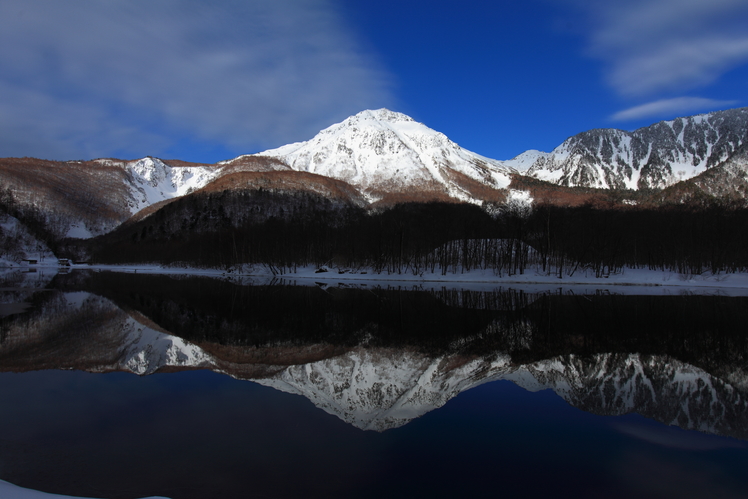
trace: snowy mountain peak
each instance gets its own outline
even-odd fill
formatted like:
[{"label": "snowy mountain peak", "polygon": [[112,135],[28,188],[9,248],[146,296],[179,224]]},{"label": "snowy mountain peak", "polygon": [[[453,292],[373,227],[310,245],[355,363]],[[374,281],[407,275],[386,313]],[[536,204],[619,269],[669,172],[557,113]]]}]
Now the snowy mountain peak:
[{"label": "snowy mountain peak", "polygon": [[206,185],[218,175],[219,170],[214,168],[193,166],[189,167],[171,167],[158,158],[146,157],[127,164],[125,169],[128,174],[128,182],[130,189],[130,207],[132,214],[153,204],[187,194]]},{"label": "snowy mountain peak", "polygon": [[144,182],[154,187],[165,180],[170,174],[171,168],[161,161],[160,159],[151,157],[146,157],[127,165],[126,169]]},{"label": "snowy mountain peak", "polygon": [[475,200],[460,182],[464,177],[499,189],[509,185],[509,174],[513,171],[500,162],[483,157],[462,148],[442,134],[403,114],[384,109],[363,111],[323,130],[310,140],[262,152],[257,156],[269,156],[283,160],[294,170],[311,172],[345,181],[359,188],[372,198],[386,192],[441,192],[451,197],[467,201]]},{"label": "snowy mountain peak", "polygon": [[713,167],[724,164],[748,139],[748,108],[740,108],[663,121],[631,132],[615,129],[593,129],[570,137],[550,153],[537,154],[536,158],[521,155],[507,163],[526,170],[528,175],[562,185],[607,188],[663,188],[680,181],[692,178]]},{"label": "snowy mountain peak", "polygon": [[385,108],[381,108],[376,110],[365,110],[354,115],[346,119],[343,123],[347,124],[359,121],[373,121],[385,123],[412,122],[416,123],[412,118],[402,113],[389,110]]}]

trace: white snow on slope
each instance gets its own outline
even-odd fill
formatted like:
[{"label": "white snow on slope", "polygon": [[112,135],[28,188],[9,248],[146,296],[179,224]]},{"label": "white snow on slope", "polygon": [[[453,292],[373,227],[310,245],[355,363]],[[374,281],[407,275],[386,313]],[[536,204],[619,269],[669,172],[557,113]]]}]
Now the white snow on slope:
[{"label": "white snow on slope", "polygon": [[646,186],[660,188],[697,176],[710,167],[722,163],[745,142],[745,133],[748,128],[748,107],[674,119],[658,123],[630,132],[614,129],[603,129],[591,130],[570,137],[549,153],[528,151],[505,163],[533,177],[546,181],[572,186],[639,189],[641,180]]},{"label": "white snow on slope", "polygon": [[[587,359],[573,355],[542,361],[522,367],[525,375],[512,380],[520,386],[531,391],[549,388],[573,405],[598,414],[619,415],[635,412],[650,417],[655,417],[669,425],[716,434],[729,434],[735,431],[744,432],[744,416],[748,410],[748,401],[735,386],[698,368],[671,358],[633,354],[596,354]],[[736,420],[741,427],[730,427]]]},{"label": "white snow on slope", "polygon": [[65,236],[69,238],[88,239],[94,237],[94,236],[84,223],[81,222],[77,223],[72,223]]},{"label": "white snow on slope", "polygon": [[323,130],[309,141],[291,144],[262,152],[256,155],[274,157],[285,161],[294,170],[319,174],[345,181],[366,191],[379,190],[401,190],[420,187],[433,182],[442,186],[451,196],[464,200],[471,200],[470,196],[450,178],[450,169],[495,188],[506,188],[510,181],[509,175],[513,170],[501,162],[484,157],[464,149],[448,139],[445,135],[429,128],[405,115],[384,109],[363,111]]},{"label": "white snow on slope", "polygon": [[503,161],[503,164],[509,167],[516,169],[519,173],[524,173],[540,159],[543,158],[547,158],[551,153],[544,152],[536,150],[528,150],[509,160]]},{"label": "white snow on slope", "polygon": [[[125,173],[124,180],[126,195],[120,207],[125,209],[125,217],[136,213],[146,207],[165,200],[183,196],[203,187],[216,178],[220,173],[221,169],[217,167],[194,166],[186,167],[171,167],[159,159],[150,157],[146,157],[132,162],[105,159],[93,160],[97,163],[122,169]],[[74,219],[67,222],[68,226],[64,237],[87,239],[100,235],[114,229],[121,220],[112,220],[108,223],[92,226],[88,220]]]},{"label": "white snow on slope", "polygon": [[219,169],[198,166],[186,167],[170,167],[157,158],[147,157],[127,164],[125,168],[129,176],[129,183],[131,200],[129,204],[130,209],[133,214],[148,206],[165,200],[183,196],[203,187],[218,176]]}]

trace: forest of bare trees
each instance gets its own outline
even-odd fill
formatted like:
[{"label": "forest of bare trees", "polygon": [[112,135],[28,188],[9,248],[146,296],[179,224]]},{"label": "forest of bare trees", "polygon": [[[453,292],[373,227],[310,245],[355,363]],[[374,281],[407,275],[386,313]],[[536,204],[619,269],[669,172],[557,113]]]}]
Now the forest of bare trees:
[{"label": "forest of bare trees", "polygon": [[588,204],[571,207],[538,204],[526,211],[505,210],[491,215],[476,205],[453,203],[405,203],[374,211],[311,193],[260,191],[223,191],[190,196],[175,201],[145,219],[122,226],[111,233],[82,244],[69,245],[69,250],[88,254],[93,262],[112,263],[150,262],[228,268],[244,264],[262,264],[275,271],[288,271],[301,265],[395,273],[458,273],[476,269],[491,270],[497,275],[521,274],[529,271],[562,277],[585,271],[601,277],[630,266],[691,274],[745,271],[748,267],[748,209],[721,204],[695,207],[673,205],[650,208],[606,208]]}]

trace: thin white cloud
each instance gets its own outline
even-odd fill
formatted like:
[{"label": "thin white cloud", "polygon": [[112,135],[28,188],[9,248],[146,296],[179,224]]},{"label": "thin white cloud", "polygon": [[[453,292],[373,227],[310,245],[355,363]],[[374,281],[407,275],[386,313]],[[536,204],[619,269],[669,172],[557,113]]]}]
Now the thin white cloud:
[{"label": "thin white cloud", "polygon": [[607,81],[618,93],[625,96],[640,97],[661,92],[679,92],[709,84],[731,69],[748,62],[748,3],[743,0],[611,0],[602,2],[590,2],[578,3],[592,16],[589,53],[607,63]]},{"label": "thin white cloud", "polygon": [[0,81],[0,150],[3,156],[32,156],[47,159],[89,159],[98,157],[124,155],[130,157],[133,151],[131,145],[136,144],[138,149],[143,152],[162,150],[170,143],[166,138],[141,127],[118,121],[115,117],[93,103],[69,101],[55,98],[33,89]]},{"label": "thin white cloud", "polygon": [[50,156],[81,157],[94,151],[103,156],[108,151],[143,154],[144,144],[163,148],[186,137],[223,144],[227,148],[247,152],[307,138],[331,122],[366,108],[392,105],[389,76],[370,55],[363,54],[330,0],[182,1],[113,0],[104,2],[41,0],[4,0],[0,5],[0,83],[7,92],[0,93],[0,131],[16,131],[0,140],[0,157],[28,150],[31,139]]},{"label": "thin white cloud", "polygon": [[629,108],[618,112],[611,116],[611,120],[616,121],[631,121],[639,119],[655,117],[676,117],[695,112],[728,108],[738,104],[738,101],[732,101],[718,100],[696,97],[680,97],[676,98],[663,99]]},{"label": "thin white cloud", "polygon": [[623,94],[632,95],[646,95],[654,91],[702,87],[713,82],[727,70],[748,60],[748,36],[741,39],[726,37],[707,38],[687,40],[679,40],[662,46],[657,50],[631,54],[617,62],[610,75],[613,86]]}]

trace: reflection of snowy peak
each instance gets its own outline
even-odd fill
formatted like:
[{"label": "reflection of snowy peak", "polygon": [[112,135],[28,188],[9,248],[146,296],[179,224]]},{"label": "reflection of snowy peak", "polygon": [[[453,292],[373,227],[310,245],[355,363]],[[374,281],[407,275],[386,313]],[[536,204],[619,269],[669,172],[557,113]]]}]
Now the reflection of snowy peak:
[{"label": "reflection of snowy peak", "polygon": [[[607,415],[617,415],[635,412],[665,423],[684,428],[747,438],[746,415],[748,411],[748,401],[738,388],[695,367],[673,359],[635,354],[599,354],[588,358],[570,356],[543,361],[523,367],[533,377],[517,383],[529,390],[551,388],[571,404],[589,412]],[[538,384],[527,383],[531,379]]]},{"label": "reflection of snowy peak", "polygon": [[[209,368],[213,367],[212,357],[197,346],[166,332],[156,330],[157,326],[138,314],[130,315],[106,298],[84,291],[57,293],[43,304],[39,310],[30,312],[26,317],[19,315],[18,320],[8,324],[0,341],[0,358],[4,358],[5,367],[27,368],[29,363],[37,368],[73,368],[95,372],[126,371],[141,375],[151,374],[163,368],[189,369],[202,367]],[[26,274],[36,276],[40,274]]]},{"label": "reflection of snowy peak", "polygon": [[748,108],[740,108],[665,121],[630,132],[616,129],[595,129],[578,134],[568,139],[550,153],[529,151],[505,163],[534,177],[562,185],[608,188],[661,188],[693,177],[725,161],[746,142],[748,135]]},{"label": "reflection of snowy peak", "polygon": [[128,203],[132,214],[146,207],[164,200],[185,195],[204,186],[217,176],[218,170],[205,167],[170,167],[157,158],[147,157],[127,164],[126,169],[131,199]]},{"label": "reflection of snowy peak", "polygon": [[309,141],[291,144],[263,152],[258,155],[276,157],[283,160],[295,170],[311,172],[345,181],[369,193],[399,191],[411,188],[433,189],[440,188],[450,195],[459,199],[470,199],[470,195],[455,182],[455,176],[463,175],[492,187],[503,188],[508,186],[510,169],[498,161],[486,158],[461,148],[443,134],[433,130],[403,114],[381,109],[363,111],[323,130]]},{"label": "reflection of snowy peak", "polygon": [[441,406],[461,392],[487,381],[486,374],[493,370],[503,368],[508,363],[509,357],[501,357],[493,362],[473,360],[463,365],[450,368],[446,358],[433,358],[409,351],[387,350],[382,351],[358,348],[339,357],[304,365],[292,366],[271,378],[256,380],[257,382],[286,392],[303,395],[322,409],[361,429],[381,431],[401,426],[418,417]]},{"label": "reflection of snowy peak", "polygon": [[118,348],[117,360],[112,364],[101,366],[101,370],[118,370],[127,371],[140,375],[151,374],[163,368],[179,368],[212,367],[212,357],[196,346],[176,336],[153,329],[147,320],[143,323],[123,311],[106,298],[85,292],[63,294],[68,313],[78,311],[90,311],[93,307],[110,317],[101,335],[115,335]]},{"label": "reflection of snowy peak", "polygon": [[[742,365],[720,364],[709,372],[666,356],[627,354],[562,355],[519,365],[510,355],[493,349],[480,356],[460,353],[431,356],[414,348],[344,347],[322,344],[289,350],[288,345],[255,347],[208,344],[198,346],[171,334],[135,310],[127,313],[109,300],[86,291],[45,293],[37,308],[9,316],[0,332],[0,370],[18,371],[37,369],[70,368],[99,372],[126,371],[144,375],[160,371],[206,368],[306,397],[318,407],[359,428],[380,431],[395,428],[440,407],[464,391],[489,381],[508,380],[529,391],[551,389],[573,406],[600,415],[619,415],[635,412],[667,424],[748,440],[748,377]],[[522,326],[504,332],[503,346],[511,351],[532,351],[532,331]],[[463,338],[450,348],[465,352],[471,338]],[[493,323],[485,332],[496,339],[503,332]],[[19,294],[13,294],[11,304],[27,299]],[[18,275],[16,285],[29,277]],[[300,359],[321,359],[310,363]]]},{"label": "reflection of snowy peak", "polygon": [[461,392],[489,381],[508,380],[528,390],[552,389],[569,403],[586,411],[607,415],[618,415],[635,412],[683,428],[746,438],[745,422],[748,402],[738,389],[698,368],[671,359],[651,356],[602,354],[589,357],[564,356],[520,366],[511,364],[509,355],[500,355],[493,360],[480,359],[464,360],[447,356],[433,359],[415,352],[358,348],[342,356],[304,365],[292,366],[269,378],[256,381],[286,392],[303,395],[324,410],[361,429],[381,431],[398,427],[443,405]]},{"label": "reflection of snowy peak", "polygon": [[154,330],[138,322],[131,318],[127,318],[122,324],[122,329],[125,334],[123,345],[123,352],[119,363],[121,368],[139,375],[145,375],[150,374],[164,367],[212,367],[212,358],[197,346],[189,343],[181,338]]}]

